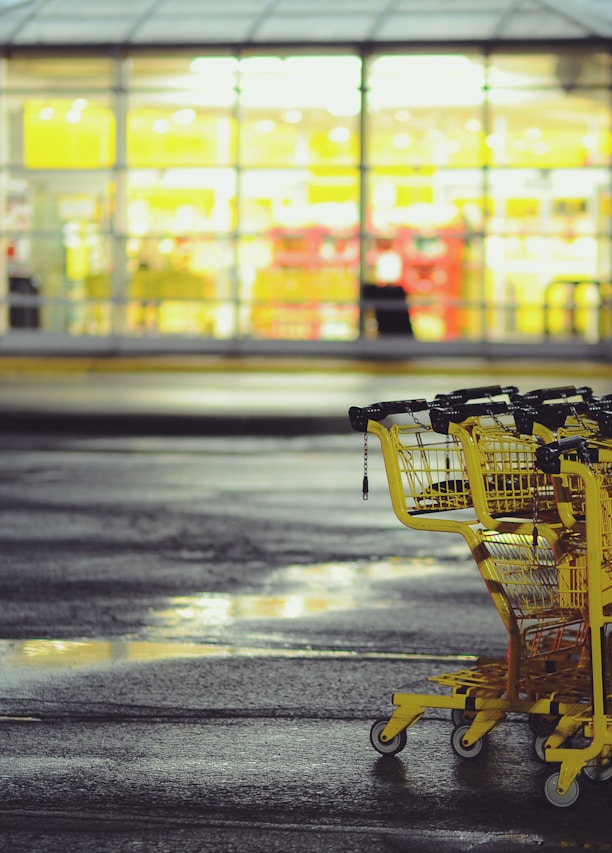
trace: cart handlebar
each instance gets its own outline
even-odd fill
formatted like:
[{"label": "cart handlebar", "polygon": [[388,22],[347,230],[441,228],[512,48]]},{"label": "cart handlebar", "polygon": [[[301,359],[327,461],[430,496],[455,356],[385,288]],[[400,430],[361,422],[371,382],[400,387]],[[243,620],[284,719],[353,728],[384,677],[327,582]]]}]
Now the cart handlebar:
[{"label": "cart handlebar", "polygon": [[507,396],[511,399],[519,393],[518,387],[512,386],[489,385],[471,388],[457,389],[446,394],[438,394],[434,399],[434,405],[460,405],[472,401],[480,401],[487,397],[489,402],[495,397]]},{"label": "cart handlebar", "polygon": [[473,403],[447,408],[440,406],[432,406],[430,413],[431,426],[434,431],[443,434],[448,434],[450,423],[461,423],[471,417],[489,416],[509,413],[513,411],[513,406],[504,401],[489,401],[491,402]]},{"label": "cart handlebar", "polygon": [[604,436],[608,437],[612,436],[612,405],[608,402],[608,407],[600,411],[597,415],[598,426],[600,431]]},{"label": "cart handlebar", "polygon": [[430,404],[424,399],[412,399],[414,400],[389,401],[374,403],[365,407],[358,407],[354,406],[349,408],[349,418],[351,426],[355,431],[362,432],[367,432],[367,425],[369,420],[381,421],[391,414],[412,413],[429,410]]},{"label": "cart handlebar", "polygon": [[575,386],[569,385],[532,390],[520,396],[521,401],[530,404],[537,404],[549,401],[556,400],[560,402],[565,402],[568,398],[579,397],[583,400],[590,400],[593,396],[593,389],[587,386]]},{"label": "cart handlebar", "polygon": [[587,401],[579,401],[575,403],[550,403],[537,406],[520,404],[515,407],[514,412],[515,425],[518,431],[523,434],[532,434],[534,424],[536,423],[551,430],[556,430],[563,426],[570,415],[592,413],[594,409],[592,403]]},{"label": "cart handlebar", "polygon": [[597,461],[598,454],[596,448],[590,448],[587,439],[582,436],[570,436],[547,444],[537,448],[535,454],[537,467],[545,473],[557,475],[560,471],[560,462],[561,456],[571,453],[575,453],[580,461],[586,464]]}]

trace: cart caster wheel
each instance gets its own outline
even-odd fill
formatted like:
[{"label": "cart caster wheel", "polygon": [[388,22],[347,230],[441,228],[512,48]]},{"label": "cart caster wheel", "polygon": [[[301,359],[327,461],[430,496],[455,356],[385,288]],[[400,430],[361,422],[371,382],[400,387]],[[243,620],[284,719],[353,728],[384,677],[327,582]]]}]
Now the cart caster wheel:
[{"label": "cart caster wheel", "polygon": [[549,736],[554,732],[554,727],[548,727],[541,730],[535,735],[533,742],[533,751],[536,758],[543,763],[547,763],[545,752],[545,744]]},{"label": "cart caster wheel", "polygon": [[565,795],[560,796],[557,791],[557,786],[560,772],[556,771],[549,776],[544,785],[544,794],[547,801],[550,805],[559,808],[568,808],[576,804],[580,797],[581,793],[581,788],[578,779],[574,779]]},{"label": "cart caster wheel", "polygon": [[467,747],[463,745],[462,741],[470,726],[466,723],[455,728],[451,735],[451,745],[454,752],[458,757],[466,759],[473,759],[481,756],[486,752],[488,745],[488,739],[487,735],[483,735],[478,741]]},{"label": "cart caster wheel", "polygon": [[593,760],[586,764],[582,771],[585,778],[589,780],[589,782],[602,783],[609,781],[612,777],[612,761],[604,765],[598,764]]},{"label": "cart caster wheel", "polygon": [[395,755],[402,751],[405,747],[407,742],[407,735],[405,730],[403,730],[390,740],[386,741],[382,741],[380,737],[388,722],[386,719],[380,719],[373,724],[370,731],[370,741],[375,750],[382,755]]},{"label": "cart caster wheel", "polygon": [[468,711],[460,709],[452,709],[451,714],[451,719],[454,727],[458,727],[472,721],[474,717],[476,712],[472,711]]}]

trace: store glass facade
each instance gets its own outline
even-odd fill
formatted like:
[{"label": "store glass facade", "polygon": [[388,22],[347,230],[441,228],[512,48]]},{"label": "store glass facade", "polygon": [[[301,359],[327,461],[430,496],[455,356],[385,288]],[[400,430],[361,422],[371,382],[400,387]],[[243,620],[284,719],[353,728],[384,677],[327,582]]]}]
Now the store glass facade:
[{"label": "store glass facade", "polygon": [[610,54],[580,53],[570,47],[564,52],[506,52],[301,54],[294,50],[222,55],[171,52],[128,56],[12,55],[2,61],[0,77],[0,201],[2,238],[0,336],[35,332],[40,338],[195,341],[201,351],[208,341],[360,341],[391,334],[412,335],[416,341],[533,342],[573,339],[595,342],[610,338],[611,271],[612,81]]}]

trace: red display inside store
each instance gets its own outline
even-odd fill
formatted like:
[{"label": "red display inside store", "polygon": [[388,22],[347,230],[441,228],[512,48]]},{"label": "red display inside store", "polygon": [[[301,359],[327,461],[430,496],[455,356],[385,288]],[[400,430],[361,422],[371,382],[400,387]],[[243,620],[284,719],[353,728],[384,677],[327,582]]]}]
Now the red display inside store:
[{"label": "red display inside store", "polygon": [[[438,329],[437,338],[450,339],[458,337],[461,333],[461,316],[457,304],[461,296],[462,284],[462,265],[464,242],[462,231],[451,229],[442,229],[428,235],[409,228],[401,228],[391,237],[379,237],[374,239],[374,247],[368,252],[367,265],[373,276],[373,284],[399,284],[407,293],[410,315],[415,331],[419,336],[419,329]],[[393,279],[386,278],[385,272],[397,271]],[[376,277],[376,270],[383,272],[382,281]],[[391,257],[395,257],[395,263],[391,263]]]}]

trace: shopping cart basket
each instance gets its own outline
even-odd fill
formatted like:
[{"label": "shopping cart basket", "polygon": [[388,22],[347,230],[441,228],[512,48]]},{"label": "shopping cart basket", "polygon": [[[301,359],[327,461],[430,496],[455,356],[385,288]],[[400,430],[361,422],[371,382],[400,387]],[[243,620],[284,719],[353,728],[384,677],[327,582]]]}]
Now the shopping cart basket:
[{"label": "shopping cart basket", "polygon": [[601,782],[612,777],[612,717],[609,713],[610,671],[610,626],[612,622],[612,498],[609,477],[605,469],[598,466],[603,451],[584,439],[582,446],[574,438],[564,438],[542,447],[538,452],[538,464],[544,472],[571,476],[573,483],[581,483],[586,517],[586,555],[585,572],[575,594],[585,611],[589,630],[591,703],[589,708],[580,712],[575,718],[584,739],[584,746],[571,748],[553,732],[544,744],[544,752],[547,762],[560,763],[559,769],[552,772],[546,781],[544,790],[547,800],[555,805],[565,807],[573,804],[579,797],[584,777]]}]

